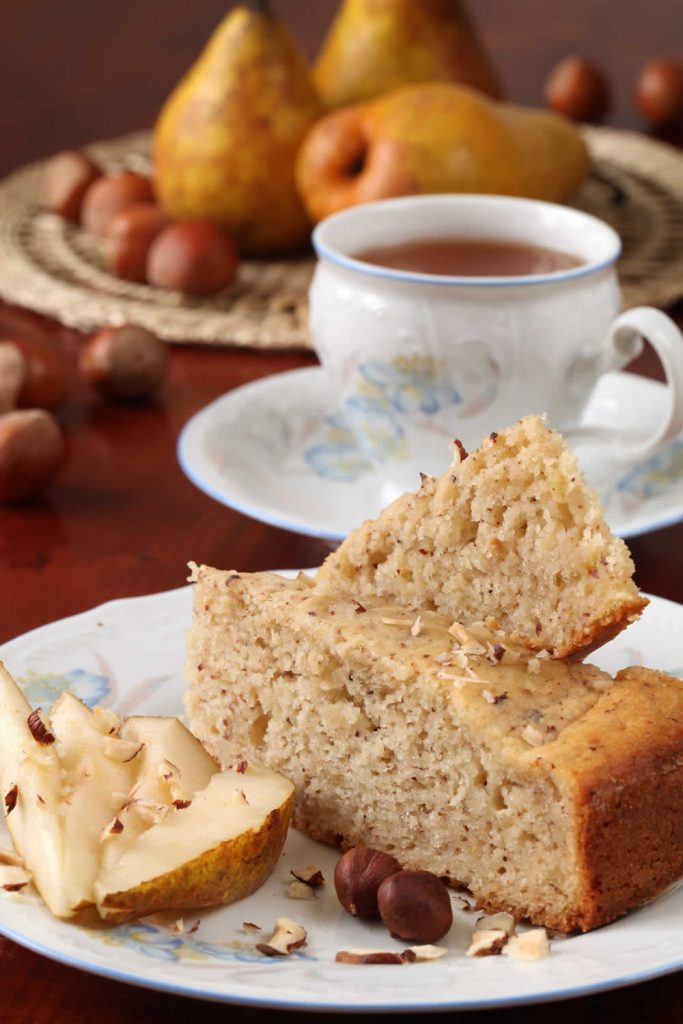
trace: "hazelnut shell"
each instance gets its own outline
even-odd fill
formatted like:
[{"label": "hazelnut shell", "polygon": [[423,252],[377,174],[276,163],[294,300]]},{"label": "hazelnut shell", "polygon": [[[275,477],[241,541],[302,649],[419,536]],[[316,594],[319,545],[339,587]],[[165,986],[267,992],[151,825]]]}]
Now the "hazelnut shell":
[{"label": "hazelnut shell", "polygon": [[57,154],[48,160],[45,166],[43,182],[43,205],[49,211],[67,220],[77,223],[80,219],[83,201],[88,190],[101,176],[102,172],[98,165],[82,152],[78,150],[68,150]]},{"label": "hazelnut shell", "polygon": [[233,243],[214,225],[204,220],[182,220],[170,225],[160,232],[153,241],[149,251],[146,270],[148,281],[156,286],[199,296],[211,295],[221,290],[233,281],[238,268],[238,255]]},{"label": "hazelnut shell", "polygon": [[672,124],[683,117],[683,62],[664,58],[649,63],[642,69],[636,85],[635,98],[636,107],[643,118],[655,124],[662,125]]},{"label": "hazelnut shell", "polygon": [[61,466],[64,455],[64,445],[59,425],[52,414],[42,409],[11,411],[0,416],[0,503],[7,504],[27,500],[39,494],[53,479]]},{"label": "hazelnut shell", "polygon": [[348,850],[337,863],[334,874],[334,884],[339,901],[349,913],[363,919],[378,919],[380,915],[377,899],[378,888],[388,876],[400,871],[400,864],[393,856],[378,850],[359,846]]},{"label": "hazelnut shell", "polygon": [[547,80],[544,91],[546,103],[550,109],[572,120],[580,122],[597,122],[603,120],[609,110],[611,103],[610,89],[607,80],[599,68],[593,63],[579,56],[570,56],[556,66]]},{"label": "hazelnut shell", "polygon": [[132,171],[122,171],[103,176],[88,189],[83,202],[81,221],[86,229],[103,238],[107,236],[114,219],[119,212],[135,203],[154,201],[153,186],[150,177]]},{"label": "hazelnut shell", "polygon": [[394,937],[409,942],[423,944],[434,943],[443,937],[450,929],[453,919],[450,896],[443,882],[435,875],[429,871],[414,870],[395,873],[386,878],[381,884],[378,891],[378,905],[382,921]]},{"label": "hazelnut shell", "polygon": [[99,392],[107,397],[119,399],[139,399],[147,396],[159,387],[165,376],[168,364],[168,350],[166,344],[155,335],[140,326],[130,324],[119,327],[104,328],[95,334],[80,351],[79,368],[84,379]]}]

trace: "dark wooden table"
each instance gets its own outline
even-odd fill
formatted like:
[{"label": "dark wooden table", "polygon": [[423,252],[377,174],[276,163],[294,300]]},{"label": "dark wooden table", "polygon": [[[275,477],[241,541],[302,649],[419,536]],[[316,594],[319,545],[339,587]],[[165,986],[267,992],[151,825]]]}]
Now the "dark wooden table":
[{"label": "dark wooden table", "polygon": [[[187,559],[251,570],[317,565],[327,550],[321,542],[272,528],[220,506],[194,488],[180,471],[175,452],[178,433],[189,417],[219,395],[254,378],[313,363],[312,355],[268,354],[188,346],[173,346],[169,379],[156,401],[130,407],[97,399],[74,377],[73,393],[59,415],[67,437],[68,459],[58,481],[41,499],[22,507],[0,509],[0,643],[31,628],[86,609],[109,599],[166,590],[183,584]],[[151,125],[162,100],[229,5],[222,0],[147,2],[120,0],[115,4],[92,4],[77,0],[48,5],[38,0],[5,0],[0,9],[2,128],[0,135],[0,173],[59,148]],[[610,123],[638,128],[630,98],[636,69],[648,58],[669,52],[683,40],[683,10],[679,0],[658,0],[645,7],[635,0],[578,0],[559,9],[530,0],[477,0],[476,11],[513,98],[538,103],[542,80],[554,61],[574,50],[599,59],[614,82],[616,105]],[[107,981],[48,961],[6,940],[0,940],[0,1020],[18,1024],[106,1024],[137,1020],[193,1021],[294,1019],[295,1014],[203,1004]],[[476,1016],[506,1024],[525,1022],[620,1019],[658,1024],[679,1024],[683,1018],[683,975],[677,974],[624,990],[543,1007],[522,1008]],[[630,543],[642,589],[683,602],[683,524],[633,539]],[[45,338],[62,350],[73,369],[80,335],[4,304],[0,308],[0,335]],[[312,55],[336,5],[331,1],[282,0],[275,4]],[[651,375],[655,370],[646,355],[634,369]]]}]

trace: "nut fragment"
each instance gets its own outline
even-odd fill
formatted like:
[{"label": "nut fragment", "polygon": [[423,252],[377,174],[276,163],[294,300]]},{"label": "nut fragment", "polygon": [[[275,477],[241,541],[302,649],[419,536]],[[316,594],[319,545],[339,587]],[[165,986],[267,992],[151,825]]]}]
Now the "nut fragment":
[{"label": "nut fragment", "polygon": [[516,930],[516,923],[514,917],[510,914],[506,912],[499,912],[494,914],[484,915],[478,918],[476,922],[476,931],[497,930],[504,930],[508,936],[514,935]]},{"label": "nut fragment", "polygon": [[0,887],[7,891],[17,891],[25,887],[31,880],[31,875],[23,866],[19,865],[0,864]]},{"label": "nut fragment", "polygon": [[377,898],[381,919],[394,937],[418,943],[432,943],[443,937],[450,929],[453,919],[450,897],[447,888],[437,876],[427,871],[400,871],[385,878],[378,890]]},{"label": "nut fragment", "polygon": [[293,899],[316,900],[317,898],[315,891],[310,885],[295,878],[289,885],[287,891],[287,897]]},{"label": "nut fragment", "polygon": [[417,961],[429,961],[441,958],[448,952],[448,948],[429,944],[410,946],[406,952],[412,953]]},{"label": "nut fragment", "polygon": [[104,746],[104,751],[105,755],[113,760],[123,763],[127,763],[133,760],[142,750],[146,744],[125,740],[117,736],[111,736],[106,742]]},{"label": "nut fragment", "polygon": [[6,815],[9,815],[16,805],[18,797],[18,785],[14,784],[6,793],[4,799],[5,806],[6,812],[5,810]]},{"label": "nut fragment", "polygon": [[44,716],[41,708],[35,708],[29,715],[27,719],[27,723],[33,737],[40,745],[49,745],[55,742],[55,736]]},{"label": "nut fragment", "polygon": [[292,869],[290,873],[296,879],[315,889],[325,885],[325,879],[320,869],[314,863],[301,868]]},{"label": "nut fragment", "polygon": [[363,919],[377,919],[380,915],[377,899],[378,889],[386,878],[400,870],[400,864],[394,857],[381,851],[370,848],[358,846],[350,849],[342,856],[335,867],[334,884],[339,901],[348,912]]},{"label": "nut fragment", "polygon": [[277,918],[273,933],[267,943],[257,943],[255,949],[267,956],[286,956],[306,944],[307,936],[306,930],[299,924],[288,918]]},{"label": "nut fragment", "polygon": [[120,729],[122,722],[118,715],[112,710],[97,705],[92,709],[90,721],[94,728],[103,735],[114,735]]},{"label": "nut fragment", "polygon": [[512,937],[503,950],[504,954],[518,960],[531,961],[541,959],[549,955],[550,947],[548,935],[545,928],[537,928]]},{"label": "nut fragment", "polygon": [[369,965],[376,964],[401,964],[415,960],[415,955],[405,955],[409,951],[399,952],[387,951],[372,949],[352,948],[338,951],[335,956],[335,961],[340,963]]},{"label": "nut fragment", "polygon": [[508,942],[509,938],[508,933],[502,929],[478,929],[473,932],[471,943],[466,952],[466,957],[479,957],[499,954]]}]

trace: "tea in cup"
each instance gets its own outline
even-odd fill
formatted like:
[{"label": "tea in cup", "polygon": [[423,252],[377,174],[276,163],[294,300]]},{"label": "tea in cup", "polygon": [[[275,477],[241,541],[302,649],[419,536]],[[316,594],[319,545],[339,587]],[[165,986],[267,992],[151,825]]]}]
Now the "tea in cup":
[{"label": "tea in cup", "polygon": [[[385,500],[416,486],[420,472],[438,475],[447,469],[451,455],[449,443],[458,438],[466,448],[475,447],[487,433],[504,428],[528,413],[546,413],[548,422],[569,437],[608,445],[615,461],[626,466],[654,452],[683,429],[683,337],[674,323],[658,310],[642,307],[620,314],[621,296],[615,266],[621,248],[619,237],[606,223],[574,209],[538,201],[497,196],[443,195],[405,197],[355,206],[323,220],[312,234],[318,260],[310,292],[310,324],[315,350],[336,387],[344,418],[364,455],[377,467],[386,482]],[[596,381],[608,371],[619,370],[641,352],[644,337],[652,344],[664,366],[668,386],[667,399],[657,431],[646,437],[628,435],[616,423],[606,428],[584,428],[581,421]]]}]

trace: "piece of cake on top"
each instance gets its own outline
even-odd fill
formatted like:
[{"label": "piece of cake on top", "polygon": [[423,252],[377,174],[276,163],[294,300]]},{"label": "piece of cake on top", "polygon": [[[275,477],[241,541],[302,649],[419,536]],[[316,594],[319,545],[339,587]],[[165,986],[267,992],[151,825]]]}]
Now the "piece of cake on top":
[{"label": "piece of cake on top", "polygon": [[605,642],[638,617],[647,603],[632,580],[634,567],[626,546],[607,526],[599,498],[583,479],[574,456],[557,432],[546,427],[540,417],[529,416],[510,428],[486,438],[480,448],[468,455],[456,444],[453,465],[440,479],[424,477],[419,491],[400,496],[375,519],[361,524],[325,561],[315,581],[321,591],[439,611],[466,624],[492,615],[505,632],[534,649],[547,649],[554,658],[584,653]]}]

